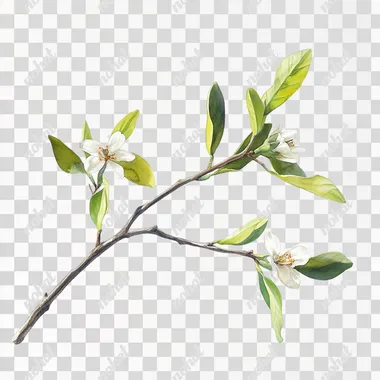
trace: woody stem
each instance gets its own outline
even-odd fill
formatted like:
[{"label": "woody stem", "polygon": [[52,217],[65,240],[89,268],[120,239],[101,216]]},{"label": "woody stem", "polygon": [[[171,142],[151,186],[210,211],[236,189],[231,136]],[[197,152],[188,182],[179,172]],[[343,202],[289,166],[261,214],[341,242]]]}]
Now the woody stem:
[{"label": "woody stem", "polygon": [[[177,181],[176,183],[152,200],[140,206],[136,209],[123,228],[115,235],[103,243],[100,243],[100,230],[98,233],[98,237],[95,248],[83,260],[77,267],[70,271],[40,303],[30,315],[24,324],[16,334],[13,339],[13,344],[20,344],[39,319],[49,310],[50,306],[64,289],[82,272],[96,259],[104,252],[110,248],[119,241],[129,236],[140,234],[132,231],[130,232],[131,227],[137,218],[154,205],[178,189],[187,184],[194,182],[224,166],[241,158],[248,156],[249,152],[249,145],[243,152],[236,154],[221,162],[185,179]],[[192,242],[188,240],[174,237],[163,232],[154,227],[144,233],[149,233],[175,241],[180,244],[185,244],[220,252],[229,252],[221,248],[205,244]],[[238,253],[243,256],[248,256],[248,254],[244,254]]]}]

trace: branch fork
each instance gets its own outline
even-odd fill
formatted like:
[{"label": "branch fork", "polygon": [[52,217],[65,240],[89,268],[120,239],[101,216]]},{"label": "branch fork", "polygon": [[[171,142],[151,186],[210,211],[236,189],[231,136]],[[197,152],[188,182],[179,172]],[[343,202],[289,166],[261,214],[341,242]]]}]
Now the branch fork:
[{"label": "branch fork", "polygon": [[[162,193],[152,200],[136,208],[134,212],[125,225],[119,232],[104,242],[101,242],[101,230],[97,232],[97,235],[95,247],[81,263],[64,277],[49,294],[45,294],[44,298],[30,315],[24,324],[14,336],[12,340],[14,344],[20,344],[39,319],[49,310],[50,306],[64,289],[99,256],[118,242],[124,239],[128,239],[134,236],[148,234],[157,236],[161,238],[176,242],[180,245],[187,245],[212,251],[252,258],[256,263],[257,261],[253,251],[233,250],[222,248],[211,243],[205,243],[195,242],[184,238],[176,237],[167,233],[155,226],[143,229],[131,229],[136,219],[151,207],[178,189],[192,182],[197,181],[206,175],[212,173],[226,165],[249,155],[249,144],[243,152],[234,155],[218,164],[212,166],[210,161],[208,168],[192,176],[185,179],[179,180]],[[95,193],[97,189],[94,184],[94,190],[90,187],[92,193]]]}]

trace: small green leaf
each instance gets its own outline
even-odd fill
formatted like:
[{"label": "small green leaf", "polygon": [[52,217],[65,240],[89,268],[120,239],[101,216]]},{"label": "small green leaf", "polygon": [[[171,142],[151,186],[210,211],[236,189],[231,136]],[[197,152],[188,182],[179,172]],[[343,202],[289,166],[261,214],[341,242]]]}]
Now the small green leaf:
[{"label": "small green leaf", "polygon": [[223,245],[244,245],[254,241],[262,234],[266,227],[268,219],[262,218],[256,218],[237,230],[231,235],[224,239],[219,240],[214,242]]},{"label": "small green leaf", "polygon": [[264,112],[264,105],[260,97],[254,89],[249,88],[246,93],[246,101],[249,114],[252,131],[255,136],[261,129],[263,120]]},{"label": "small green leaf", "polygon": [[327,199],[337,202],[342,203],[347,203],[343,195],[335,185],[332,181],[325,177],[318,175],[311,177],[301,177],[293,175],[280,175],[273,171],[263,166],[266,171],[277,177],[285,182],[302,189],[310,192]]},{"label": "small green leaf", "polygon": [[148,162],[138,155],[134,153],[135,159],[129,162],[122,161],[116,162],[124,168],[124,176],[130,181],[134,183],[142,186],[155,187],[155,180],[153,171]]},{"label": "small green leaf", "polygon": [[269,308],[271,312],[272,326],[275,332],[277,340],[281,343],[283,339],[281,335],[281,331],[283,327],[282,306],[282,299],[281,294],[279,290],[272,280],[262,274],[263,273],[258,272],[260,289],[264,299]]},{"label": "small green leaf", "polygon": [[272,267],[267,257],[260,257],[257,255],[255,255],[257,261],[260,266],[268,270],[272,270]]},{"label": "small green leaf", "polygon": [[92,220],[99,231],[103,230],[102,229],[102,223],[104,218],[108,211],[109,205],[109,185],[107,180],[104,176],[102,181],[104,185],[103,189],[94,194],[91,198],[90,203],[90,215]]},{"label": "small green leaf", "polygon": [[329,252],[327,253],[321,254],[311,258],[309,260],[305,265],[300,266],[296,266],[295,269],[304,275],[311,278],[319,280],[329,280],[334,278],[341,274],[348,269],[352,267],[353,263],[344,255],[338,252]]},{"label": "small green leaf", "polygon": [[[86,120],[83,128],[82,131],[82,141],[87,140],[91,140],[93,139],[87,122]],[[86,158],[90,156],[87,152],[84,152]]]},{"label": "small green leaf", "polygon": [[308,48],[307,50],[303,50],[287,57],[281,62],[276,72],[275,80],[273,86],[266,91],[262,98],[262,100],[265,105],[265,110],[264,115],[267,115],[286,101],[300,88],[309,70],[312,59],[312,51]]},{"label": "small green leaf", "polygon": [[306,177],[306,175],[304,171],[300,168],[298,164],[294,163],[285,162],[277,159],[275,158],[270,158],[271,163],[273,168],[278,174],[283,175],[292,175],[297,176]]},{"label": "small green leaf", "polygon": [[82,173],[86,173],[83,163],[79,156],[68,147],[59,139],[53,136],[49,135],[48,137],[52,145],[53,152],[57,163],[60,168],[67,173],[71,174]]},{"label": "small green leaf", "polygon": [[219,145],[223,135],[225,124],[225,105],[223,95],[217,83],[215,82],[210,89],[207,101],[207,112],[206,135],[206,147],[209,154],[213,156],[215,152]]},{"label": "small green leaf", "polygon": [[112,132],[112,134],[117,131],[119,131],[124,135],[126,139],[128,139],[134,131],[139,114],[139,110],[135,110],[125,116],[117,123]]},{"label": "small green leaf", "polygon": [[266,258],[270,256],[269,254],[255,254],[254,256],[257,258],[262,259],[262,258]]},{"label": "small green leaf", "polygon": [[103,175],[105,171],[107,166],[107,162],[106,161],[100,170],[99,170],[97,179],[98,183],[98,189],[103,183],[103,179],[104,179]]}]

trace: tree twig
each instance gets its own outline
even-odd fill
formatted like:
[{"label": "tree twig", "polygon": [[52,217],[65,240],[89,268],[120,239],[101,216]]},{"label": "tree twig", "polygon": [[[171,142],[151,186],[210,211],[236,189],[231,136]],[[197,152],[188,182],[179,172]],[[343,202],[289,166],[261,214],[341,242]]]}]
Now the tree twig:
[{"label": "tree twig", "polygon": [[196,242],[183,238],[174,236],[167,233],[163,231],[156,226],[154,226],[146,229],[135,230],[131,230],[127,233],[125,237],[129,238],[133,236],[141,235],[146,234],[150,234],[158,236],[165,239],[177,242],[180,245],[187,245],[227,254],[239,255],[240,256],[253,258],[255,260],[254,251],[234,250],[222,248],[211,243],[206,243]]},{"label": "tree twig", "polygon": [[[26,321],[13,338],[13,344],[20,344],[38,320],[49,310],[50,306],[63,290],[83,271],[97,258],[104,252],[110,248],[119,241],[125,238],[144,233],[154,234],[167,239],[175,241],[180,244],[185,244],[214,251],[228,253],[234,252],[218,247],[201,243],[192,242],[188,240],[172,236],[160,230],[156,227],[144,230],[129,231],[136,219],[151,207],[178,189],[185,185],[198,180],[204,176],[228,164],[248,155],[249,151],[249,146],[244,151],[229,158],[186,179],[180,180],[152,200],[140,206],[136,209],[123,228],[115,235],[106,241],[98,244],[98,239],[95,247],[83,261],[74,269],[69,272],[43,300],[39,304],[29,316]],[[252,252],[242,251],[238,254],[236,250],[234,253],[242,256],[252,256]],[[97,237],[100,239],[99,232]]]}]

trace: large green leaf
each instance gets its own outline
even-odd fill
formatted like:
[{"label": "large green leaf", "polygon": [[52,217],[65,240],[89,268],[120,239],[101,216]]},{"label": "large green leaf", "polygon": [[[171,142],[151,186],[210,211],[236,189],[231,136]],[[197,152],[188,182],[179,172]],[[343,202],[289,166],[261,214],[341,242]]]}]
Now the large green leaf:
[{"label": "large green leaf", "polygon": [[53,152],[57,163],[60,168],[67,173],[73,174],[80,173],[86,173],[83,163],[79,156],[68,147],[59,139],[53,136],[49,135],[49,139],[52,145]]},{"label": "large green leaf", "polygon": [[155,179],[154,174],[150,166],[147,161],[137,154],[133,153],[135,155],[135,159],[129,162],[121,161],[117,162],[124,168],[124,176],[130,181],[136,184],[143,186],[155,187]]},{"label": "large green leaf", "polygon": [[275,158],[270,158],[271,163],[273,168],[278,174],[283,175],[293,175],[297,176],[306,177],[306,176],[305,172],[301,169],[297,163],[291,163],[282,161]]},{"label": "large green leaf", "polygon": [[134,131],[139,114],[139,110],[134,110],[136,111],[131,112],[125,116],[117,123],[112,132],[112,134],[117,131],[119,131],[124,135],[126,139],[128,139]]},{"label": "large green leaf", "polygon": [[[87,140],[91,140],[93,139],[87,122],[86,120],[83,128],[82,131],[82,141]],[[87,152],[84,152],[86,158],[90,156]]]},{"label": "large green leaf", "polygon": [[243,226],[237,230],[231,235],[226,238],[215,241],[217,243],[223,245],[244,245],[254,241],[262,234],[266,227],[268,219],[262,218],[256,218]]},{"label": "large green leaf", "polygon": [[301,86],[309,70],[312,59],[312,51],[308,48],[307,50],[303,50],[287,57],[281,62],[276,72],[275,80],[273,86],[266,91],[262,98],[265,105],[265,110],[264,115],[268,114],[281,105],[293,95]]},{"label": "large green leaf", "polygon": [[258,273],[259,277],[259,284],[261,292],[266,303],[270,309],[271,313],[272,327],[275,332],[277,340],[281,343],[283,339],[281,335],[281,331],[283,327],[282,306],[282,299],[281,294],[279,290],[272,280],[265,276],[259,271]]},{"label": "large green leaf", "polygon": [[327,253],[321,254],[311,258],[309,260],[305,265],[300,266],[296,266],[295,269],[304,275],[311,278],[319,280],[329,280],[334,278],[341,274],[348,269],[352,267],[353,263],[344,255],[338,252],[329,252]]},{"label": "large green leaf", "polygon": [[108,211],[109,205],[109,185],[107,179],[103,176],[103,185],[104,185],[103,189],[99,191],[92,196],[90,200],[90,215],[92,220],[99,231],[103,230],[102,229],[102,223],[104,218]]},{"label": "large green leaf", "polygon": [[301,177],[293,175],[280,175],[264,166],[265,170],[287,183],[310,192],[327,199],[337,202],[342,203],[347,203],[343,195],[335,185],[332,181],[325,177],[318,175],[311,177]]},{"label": "large green leaf", "polygon": [[217,83],[215,82],[210,89],[207,101],[207,111],[206,134],[206,147],[209,154],[213,156],[215,152],[219,145],[223,135],[225,124],[225,105],[223,95]]},{"label": "large green leaf", "polygon": [[254,89],[249,88],[246,93],[246,101],[249,114],[252,131],[255,136],[261,129],[263,120],[264,112],[264,105],[260,97]]}]

